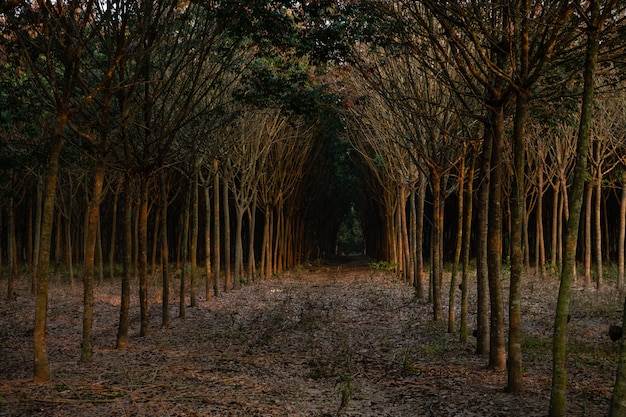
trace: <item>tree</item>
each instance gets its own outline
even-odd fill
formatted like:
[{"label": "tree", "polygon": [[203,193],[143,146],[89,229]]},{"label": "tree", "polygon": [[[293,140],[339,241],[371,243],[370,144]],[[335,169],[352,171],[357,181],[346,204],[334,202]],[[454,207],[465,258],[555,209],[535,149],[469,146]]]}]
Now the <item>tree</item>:
[{"label": "tree", "polygon": [[566,359],[566,345],[567,317],[569,313],[570,293],[574,277],[574,268],[580,218],[589,149],[593,110],[596,70],[604,26],[608,24],[619,2],[615,1],[609,1],[601,5],[598,1],[593,0],[588,3],[586,8],[578,7],[577,12],[582,20],[586,36],[585,55],[583,70],[583,81],[584,81],[580,122],[577,139],[576,161],[570,194],[570,212],[567,224],[566,239],[555,318],[552,353],[553,357],[552,384],[549,413],[550,417],[566,416],[566,388],[567,384]]},{"label": "tree", "polygon": [[38,268],[41,274],[37,283],[37,289],[34,333],[34,381],[44,382],[50,379],[50,371],[46,346],[46,328],[49,261],[55,199],[59,169],[59,162],[65,139],[66,129],[71,118],[92,101],[101,92],[102,84],[84,89],[81,83],[85,46],[90,44],[93,38],[91,9],[96,6],[94,1],[79,2],[75,1],[50,3],[38,0],[34,6],[27,5],[13,10],[5,15],[21,47],[37,85],[39,91],[50,108],[51,116],[47,128],[47,143],[49,154],[42,214],[40,251]]}]

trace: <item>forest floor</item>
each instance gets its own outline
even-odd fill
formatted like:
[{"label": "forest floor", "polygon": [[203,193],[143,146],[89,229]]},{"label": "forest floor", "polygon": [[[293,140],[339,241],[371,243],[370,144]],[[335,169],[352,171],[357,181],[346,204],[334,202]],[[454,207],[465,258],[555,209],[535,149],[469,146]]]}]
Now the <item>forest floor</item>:
[{"label": "forest floor", "polygon": [[[139,337],[138,300],[133,299],[129,348],[123,351],[114,350],[119,310],[119,283],[106,282],[96,287],[94,358],[91,364],[79,364],[82,318],[82,288],[51,282],[48,323],[48,350],[53,380],[44,384],[32,383],[32,326],[34,303],[26,282],[19,281],[17,301],[0,304],[0,416],[438,416],[547,416],[551,379],[551,335],[559,279],[542,279],[526,276],[523,289],[524,359],[524,394],[514,395],[506,392],[506,373],[486,370],[487,357],[474,354],[475,340],[462,347],[457,336],[447,333],[445,323],[432,322],[432,305],[415,299],[413,290],[389,274],[369,267],[364,261],[304,268],[230,292],[209,302],[200,299],[198,307],[187,308],[185,319],[178,318],[177,301],[172,297],[171,327],[160,328],[159,283],[151,283],[150,336]],[[609,324],[620,324],[622,299],[609,285],[602,292],[578,287],[573,290],[568,341],[568,416],[596,416],[607,415],[620,345],[611,341],[607,334]],[[472,323],[476,309],[475,292],[471,292],[469,309]],[[503,293],[508,294],[505,279]]]}]

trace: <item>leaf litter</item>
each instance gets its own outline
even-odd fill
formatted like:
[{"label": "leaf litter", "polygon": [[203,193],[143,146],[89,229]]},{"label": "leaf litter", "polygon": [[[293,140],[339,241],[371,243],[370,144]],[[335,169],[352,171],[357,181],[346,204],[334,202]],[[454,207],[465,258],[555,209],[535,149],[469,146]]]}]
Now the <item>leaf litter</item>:
[{"label": "leaf litter", "polygon": [[[249,285],[209,301],[199,300],[198,307],[187,308],[185,319],[178,318],[177,299],[171,298],[171,327],[159,328],[160,314],[159,282],[152,282],[150,308],[151,334],[139,338],[139,316],[137,299],[132,299],[129,348],[119,351],[114,349],[119,310],[119,283],[105,282],[95,290],[94,345],[93,363],[79,364],[82,317],[82,288],[71,289],[59,282],[51,284],[48,320],[48,350],[53,380],[44,384],[32,384],[32,321],[34,306],[27,282],[20,282],[18,301],[0,304],[0,416],[339,416],[458,416],[544,416],[548,412],[551,378],[551,340],[558,279],[526,276],[523,305],[524,341],[524,393],[506,393],[506,372],[496,373],[486,369],[488,357],[474,354],[475,340],[461,346],[458,335],[448,334],[446,324],[432,321],[432,304],[416,299],[413,290],[389,273],[373,270],[361,262],[346,266],[333,265],[294,271]],[[607,284],[602,292],[578,287],[573,290],[568,338],[568,414],[573,416],[604,415],[608,410],[620,344],[611,342],[607,334],[609,324],[620,324],[622,301],[616,290]],[[470,285],[470,327],[475,319],[475,284]],[[509,291],[503,281],[505,298]]]}]

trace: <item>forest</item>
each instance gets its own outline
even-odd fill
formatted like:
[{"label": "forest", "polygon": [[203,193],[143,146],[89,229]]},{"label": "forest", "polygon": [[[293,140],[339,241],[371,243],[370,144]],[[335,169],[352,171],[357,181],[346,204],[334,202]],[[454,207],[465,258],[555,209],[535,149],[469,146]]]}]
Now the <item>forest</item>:
[{"label": "forest", "polygon": [[[99,291],[115,284],[118,309],[116,323],[108,324],[117,350],[129,349],[136,310],[140,337],[147,337],[205,303],[212,303],[303,269],[315,269],[342,259],[365,259],[370,271],[383,271],[428,306],[429,318],[461,344],[488,358],[488,370],[506,375],[505,390],[511,393],[524,392],[524,307],[530,282],[556,282],[550,328],[550,394],[548,415],[566,416],[568,388],[568,324],[572,317],[572,288],[624,296],[626,243],[626,6],[622,0],[558,0],[378,1],[252,1],[0,0],[0,274],[7,311],[23,297],[31,300],[32,379],[36,385],[55,380],[47,346],[51,295],[58,287],[80,292],[80,364],[93,363]],[[612,371],[614,380],[609,415],[626,417],[626,338],[619,338],[620,352]],[[626,310],[620,305],[620,319],[626,323]]]}]

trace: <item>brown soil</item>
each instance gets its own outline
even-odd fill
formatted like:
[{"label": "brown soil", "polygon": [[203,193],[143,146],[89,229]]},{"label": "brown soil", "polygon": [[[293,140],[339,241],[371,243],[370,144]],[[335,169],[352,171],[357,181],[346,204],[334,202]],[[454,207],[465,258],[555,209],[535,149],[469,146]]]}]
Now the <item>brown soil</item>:
[{"label": "brown soil", "polygon": [[[412,289],[387,274],[360,264],[312,267],[249,286],[187,310],[186,319],[177,318],[177,301],[172,298],[171,327],[160,328],[159,283],[151,284],[151,336],[138,337],[139,323],[137,300],[133,300],[130,347],[123,351],[114,350],[119,306],[119,283],[105,283],[96,288],[95,349],[93,364],[80,364],[82,288],[71,290],[66,285],[52,282],[48,326],[48,350],[53,378],[48,384],[32,384],[32,322],[34,307],[26,282],[20,282],[18,301],[0,304],[0,416],[439,416],[547,416],[551,378],[551,330],[558,284],[557,278],[543,279],[527,277],[524,287],[524,340],[525,394],[515,395],[505,392],[506,374],[486,370],[487,357],[474,355],[474,339],[465,347],[458,342],[458,336],[447,334],[445,324],[432,322],[430,304],[415,299]],[[620,324],[622,300],[611,287],[601,292],[578,288],[573,291],[569,337],[569,416],[607,415],[620,344],[611,342],[607,334],[608,324]],[[470,297],[470,314],[475,313],[475,294]]]}]

